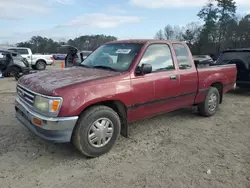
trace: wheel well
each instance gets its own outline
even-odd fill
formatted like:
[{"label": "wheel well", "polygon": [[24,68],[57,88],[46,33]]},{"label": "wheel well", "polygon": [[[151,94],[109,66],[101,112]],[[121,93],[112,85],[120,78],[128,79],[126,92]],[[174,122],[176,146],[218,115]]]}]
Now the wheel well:
[{"label": "wheel well", "polygon": [[13,65],[8,68],[12,69],[10,68],[15,68],[19,70],[19,71],[23,71],[22,70],[19,66],[15,65]]},{"label": "wheel well", "polygon": [[82,113],[89,108],[95,106],[102,105],[107,106],[114,110],[119,115],[121,122],[121,135],[125,137],[128,137],[128,133],[127,116],[127,109],[123,102],[122,102],[118,100],[108,100],[110,101],[105,101],[93,104],[84,109]]},{"label": "wheel well", "polygon": [[223,99],[223,84],[219,82],[217,82],[212,84],[211,83],[211,87],[213,87],[217,88],[220,94],[220,105],[222,103]]},{"label": "wheel well", "polygon": [[47,64],[45,60],[41,59],[40,59],[36,61],[36,65],[39,61],[45,62],[43,63]]}]

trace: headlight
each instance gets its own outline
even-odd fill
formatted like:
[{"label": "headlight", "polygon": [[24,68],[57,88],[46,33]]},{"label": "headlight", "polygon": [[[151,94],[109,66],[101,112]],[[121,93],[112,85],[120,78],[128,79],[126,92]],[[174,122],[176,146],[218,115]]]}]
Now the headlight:
[{"label": "headlight", "polygon": [[62,104],[62,99],[60,98],[47,98],[40,96],[37,95],[35,98],[34,105],[35,108],[40,111],[44,113],[49,113],[54,114],[59,112],[61,104]]}]

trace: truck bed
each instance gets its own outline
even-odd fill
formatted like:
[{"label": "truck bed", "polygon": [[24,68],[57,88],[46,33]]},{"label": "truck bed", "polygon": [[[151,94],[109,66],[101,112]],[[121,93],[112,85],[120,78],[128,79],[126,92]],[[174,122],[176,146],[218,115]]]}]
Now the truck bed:
[{"label": "truck bed", "polygon": [[211,85],[215,83],[214,81],[216,80],[216,83],[221,85],[222,90],[220,92],[224,93],[227,92],[233,88],[236,82],[236,77],[235,73],[236,69],[236,65],[232,64],[227,64],[229,65],[215,65],[201,66],[203,67],[197,66],[198,80],[198,91],[197,97],[195,102],[198,103],[204,100],[205,96],[205,92],[201,92],[203,91],[207,91],[207,90]]}]

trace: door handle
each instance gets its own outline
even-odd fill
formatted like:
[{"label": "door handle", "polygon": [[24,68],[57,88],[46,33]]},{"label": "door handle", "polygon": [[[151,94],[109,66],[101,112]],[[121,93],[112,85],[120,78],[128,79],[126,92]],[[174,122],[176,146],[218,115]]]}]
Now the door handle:
[{"label": "door handle", "polygon": [[177,78],[177,76],[176,75],[172,75],[171,77],[170,75],[170,80],[176,80]]}]

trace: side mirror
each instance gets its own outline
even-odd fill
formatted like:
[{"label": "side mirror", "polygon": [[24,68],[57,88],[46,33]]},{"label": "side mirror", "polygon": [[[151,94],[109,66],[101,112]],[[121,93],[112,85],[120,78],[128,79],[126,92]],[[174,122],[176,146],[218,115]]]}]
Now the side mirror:
[{"label": "side mirror", "polygon": [[148,74],[152,72],[152,65],[150,64],[142,64],[142,66],[141,67],[137,67],[136,74],[143,75]]}]

